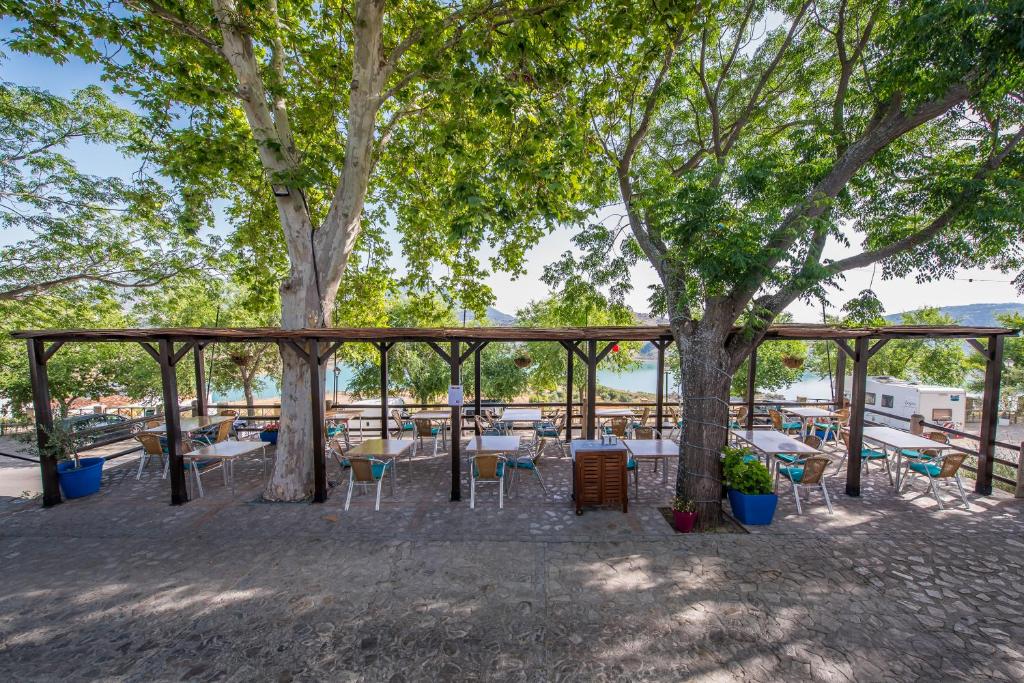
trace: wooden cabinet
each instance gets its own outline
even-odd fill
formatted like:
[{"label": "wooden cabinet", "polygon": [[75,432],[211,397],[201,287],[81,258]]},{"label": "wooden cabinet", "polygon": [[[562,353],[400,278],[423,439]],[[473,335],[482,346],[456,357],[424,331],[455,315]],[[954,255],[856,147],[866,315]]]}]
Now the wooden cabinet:
[{"label": "wooden cabinet", "polygon": [[587,450],[576,453],[573,476],[576,510],[576,514],[582,514],[582,507],[587,506],[616,505],[621,504],[623,513],[628,511],[628,496],[626,463],[628,454],[623,450]]}]

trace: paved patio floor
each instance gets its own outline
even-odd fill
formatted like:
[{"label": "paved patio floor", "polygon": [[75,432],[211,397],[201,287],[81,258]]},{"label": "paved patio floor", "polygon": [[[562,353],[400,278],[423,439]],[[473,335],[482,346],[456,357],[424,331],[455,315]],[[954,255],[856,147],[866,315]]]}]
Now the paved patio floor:
[{"label": "paved patio floor", "polygon": [[[343,512],[344,486],[334,487],[326,505],[259,503],[261,468],[257,460],[239,466],[236,496],[223,486],[217,471],[205,475],[206,497],[175,508],[168,505],[170,489],[155,465],[137,482],[131,461],[109,470],[100,494],[44,510],[34,501],[0,500],[0,676],[15,681],[92,680],[461,680],[938,680],[1024,680],[1024,502],[1006,496],[972,497],[972,510],[940,509],[921,489],[897,498],[882,471],[867,474],[862,498],[843,496],[841,476],[831,483],[837,513],[830,516],[816,497],[798,517],[790,494],[783,494],[775,524],[746,533],[675,535],[656,508],[668,500],[674,468],[665,487],[646,464],[630,514],[604,509],[575,517],[568,503],[568,463],[551,447],[540,467],[549,491],[524,478],[499,512],[494,486],[481,493],[478,509],[448,501],[450,471],[446,454],[400,462],[397,496],[374,513],[371,496],[356,496],[351,511]],[[330,479],[341,479],[337,464],[330,465]]]}]

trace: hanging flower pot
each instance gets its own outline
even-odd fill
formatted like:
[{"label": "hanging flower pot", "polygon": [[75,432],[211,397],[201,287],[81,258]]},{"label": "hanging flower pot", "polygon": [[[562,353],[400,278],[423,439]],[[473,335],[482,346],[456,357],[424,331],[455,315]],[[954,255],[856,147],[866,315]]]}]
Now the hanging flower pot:
[{"label": "hanging flower pot", "polygon": [[790,369],[796,369],[801,368],[804,362],[804,358],[796,356],[790,355],[784,355],[782,358],[782,362],[784,366]]},{"label": "hanging flower pot", "polygon": [[532,360],[530,356],[525,353],[521,353],[514,358],[513,361],[516,366],[521,369],[528,367],[532,364]]}]

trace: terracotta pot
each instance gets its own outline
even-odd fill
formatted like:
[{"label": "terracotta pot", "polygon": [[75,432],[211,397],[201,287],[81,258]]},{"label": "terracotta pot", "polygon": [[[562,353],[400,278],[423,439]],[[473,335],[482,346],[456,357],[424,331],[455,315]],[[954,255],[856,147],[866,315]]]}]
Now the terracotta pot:
[{"label": "terracotta pot", "polygon": [[673,510],[674,525],[677,531],[681,533],[688,533],[692,531],[695,525],[697,518],[697,512],[682,512],[684,511]]},{"label": "terracotta pot", "polygon": [[522,355],[514,358],[514,363],[518,368],[523,369],[531,365],[533,360],[527,355]]},{"label": "terracotta pot", "polygon": [[790,356],[782,357],[782,361],[785,366],[790,369],[797,369],[801,367],[804,363],[804,359],[796,357]]}]

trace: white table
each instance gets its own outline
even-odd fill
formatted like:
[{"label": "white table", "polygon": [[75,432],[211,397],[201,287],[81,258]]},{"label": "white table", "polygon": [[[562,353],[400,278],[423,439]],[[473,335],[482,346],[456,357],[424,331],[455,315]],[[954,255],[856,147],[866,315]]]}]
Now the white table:
[{"label": "white table", "polygon": [[542,412],[540,408],[510,408],[503,411],[499,421],[512,423],[519,422],[529,422],[534,423],[542,420]]},{"label": "white table", "polygon": [[[179,430],[183,433],[189,433],[201,430],[210,427],[216,426],[224,422],[233,421],[237,419],[235,416],[208,416],[188,417],[180,418],[179,423]],[[167,432],[167,425],[164,423],[154,427],[148,428],[142,431],[153,433],[164,434]]]},{"label": "white table", "polygon": [[820,408],[807,406],[799,406],[797,407],[784,407],[782,410],[786,413],[799,417],[803,426],[801,432],[805,435],[808,431],[808,427],[816,418],[832,418],[837,414],[832,411]]},{"label": "white table", "polygon": [[917,451],[928,449],[939,451],[949,449],[949,445],[916,435],[909,432],[889,427],[881,426],[877,427],[863,427],[863,438],[870,441],[895,450],[897,455],[895,483],[897,492],[900,484],[900,470],[903,450],[913,450]]},{"label": "white table", "polygon": [[772,456],[780,454],[809,455],[821,454],[821,451],[776,430],[757,430],[731,429],[730,433],[766,456],[766,460]]},{"label": "white table", "polygon": [[662,461],[663,472],[662,477],[663,484],[667,482],[668,458],[673,457],[678,457],[680,448],[678,444],[668,439],[626,439],[622,441],[636,461],[647,460]]},{"label": "white table", "polygon": [[[253,453],[258,450],[262,451],[263,474],[266,475],[266,443],[258,440],[237,441],[226,440],[189,451],[184,457],[194,460],[214,459],[221,460],[225,485],[230,485],[233,496],[235,492],[234,475],[234,462],[243,456]],[[200,475],[197,468],[193,467],[195,473],[200,499],[204,496]]]},{"label": "white table", "polygon": [[633,410],[626,408],[598,408],[594,410],[597,417],[633,417],[634,415]]}]

